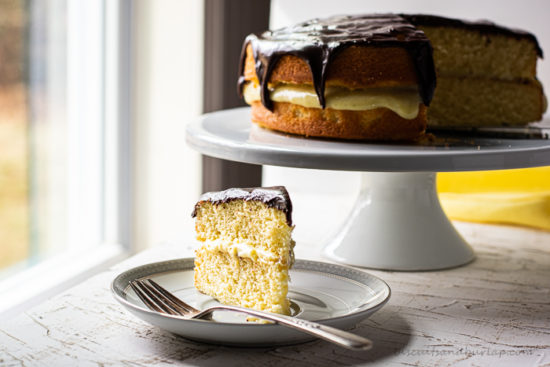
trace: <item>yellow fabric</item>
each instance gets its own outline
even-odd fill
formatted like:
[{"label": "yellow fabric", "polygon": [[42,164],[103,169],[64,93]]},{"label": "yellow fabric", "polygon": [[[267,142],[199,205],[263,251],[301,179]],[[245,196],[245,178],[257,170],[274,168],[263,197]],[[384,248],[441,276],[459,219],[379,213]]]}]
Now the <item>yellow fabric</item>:
[{"label": "yellow fabric", "polygon": [[452,219],[467,221],[522,225],[550,230],[550,167],[510,170],[450,173],[439,173],[437,179],[437,187],[443,208],[447,215]]}]

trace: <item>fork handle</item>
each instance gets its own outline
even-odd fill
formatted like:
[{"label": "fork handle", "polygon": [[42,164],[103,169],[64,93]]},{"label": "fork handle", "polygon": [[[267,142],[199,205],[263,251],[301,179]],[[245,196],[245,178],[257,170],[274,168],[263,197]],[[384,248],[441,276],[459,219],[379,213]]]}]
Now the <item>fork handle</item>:
[{"label": "fork handle", "polygon": [[372,348],[372,341],[366,338],[329,326],[307,320],[300,319],[283,315],[265,312],[241,307],[224,305],[220,305],[209,308],[193,317],[198,318],[215,310],[223,310],[240,312],[274,322],[315,336],[349,349],[367,350]]}]

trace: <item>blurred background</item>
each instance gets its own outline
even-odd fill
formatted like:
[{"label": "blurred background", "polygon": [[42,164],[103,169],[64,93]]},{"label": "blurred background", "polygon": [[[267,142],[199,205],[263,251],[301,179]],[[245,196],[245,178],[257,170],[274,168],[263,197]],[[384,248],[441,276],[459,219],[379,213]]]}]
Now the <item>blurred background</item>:
[{"label": "blurred background", "polygon": [[[193,244],[193,222],[189,215],[200,192],[235,186],[286,184],[295,202],[296,239],[317,246],[338,227],[353,204],[359,188],[359,173],[336,172],[243,165],[201,156],[185,146],[185,125],[202,113],[244,105],[236,94],[237,64],[242,42],[246,34],[284,26],[312,18],[340,14],[379,12],[429,13],[474,20],[489,19],[506,26],[525,29],[536,34],[543,50],[550,52],[549,2],[541,0],[514,2],[461,0],[440,2],[424,0],[363,1],[221,0],[2,0],[0,4],[0,312],[30,299],[36,300],[75,282],[136,251],[166,243]],[[550,85],[550,62],[539,59],[538,76],[548,92]],[[2,292],[18,293],[22,279],[41,279],[8,304]],[[310,223],[307,216],[313,209],[325,212],[324,223]],[[550,179],[549,173],[542,173],[537,180]]]},{"label": "blurred background", "polygon": [[28,229],[29,225],[28,216],[28,177],[26,95],[23,64],[24,54],[24,42],[27,20],[27,16],[22,1],[3,1],[0,11],[0,144],[2,151],[0,158],[0,226],[3,230],[0,233],[0,268],[4,268],[26,258],[29,252],[28,243]]}]

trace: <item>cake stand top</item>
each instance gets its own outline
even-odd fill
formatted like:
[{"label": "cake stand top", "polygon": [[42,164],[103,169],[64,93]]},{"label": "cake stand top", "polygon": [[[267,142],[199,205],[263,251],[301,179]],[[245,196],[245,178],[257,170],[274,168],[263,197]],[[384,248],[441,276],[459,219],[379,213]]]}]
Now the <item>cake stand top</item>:
[{"label": "cake stand top", "polygon": [[405,172],[420,171],[433,172],[483,170],[522,168],[550,165],[550,140],[538,139],[504,139],[464,137],[449,139],[440,139],[428,144],[390,144],[340,141],[306,138],[274,132],[258,127],[250,122],[250,107],[242,107],[205,114],[187,126],[186,140],[190,146],[205,155],[241,162],[259,164],[305,168],[336,170],[381,172]]}]

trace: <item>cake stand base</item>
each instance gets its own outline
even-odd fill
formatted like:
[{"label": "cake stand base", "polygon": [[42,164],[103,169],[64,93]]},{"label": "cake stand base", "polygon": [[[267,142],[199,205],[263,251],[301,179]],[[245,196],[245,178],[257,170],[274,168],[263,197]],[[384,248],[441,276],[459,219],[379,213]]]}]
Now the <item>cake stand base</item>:
[{"label": "cake stand base", "polygon": [[411,271],[444,269],[459,266],[472,261],[474,257],[473,250],[463,239],[450,222],[441,207],[435,187],[435,172],[378,173],[363,173],[360,194],[351,213],[338,233],[324,249],[324,255],[337,262],[362,267],[388,270]]}]

